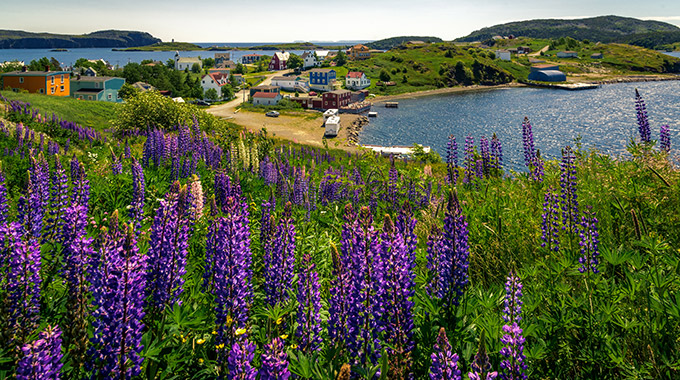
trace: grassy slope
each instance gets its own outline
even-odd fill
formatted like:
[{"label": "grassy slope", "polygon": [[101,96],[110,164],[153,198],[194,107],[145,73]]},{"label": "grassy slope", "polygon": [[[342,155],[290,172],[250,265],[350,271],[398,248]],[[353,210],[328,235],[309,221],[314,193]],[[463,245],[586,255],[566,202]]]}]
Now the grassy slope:
[{"label": "grassy slope", "polygon": [[75,122],[83,126],[93,127],[100,131],[111,127],[111,121],[115,116],[116,109],[121,105],[113,103],[92,101],[84,101],[78,100],[68,97],[56,97],[37,94],[21,93],[17,93],[10,91],[0,91],[1,95],[11,100],[17,100],[29,103],[39,110],[45,116],[50,117],[53,113],[63,119]]},{"label": "grassy slope", "polygon": [[176,50],[183,51],[207,50],[199,46],[191,43],[181,42],[163,42],[157,44],[140,47],[121,49],[119,50],[128,51],[174,51]]}]

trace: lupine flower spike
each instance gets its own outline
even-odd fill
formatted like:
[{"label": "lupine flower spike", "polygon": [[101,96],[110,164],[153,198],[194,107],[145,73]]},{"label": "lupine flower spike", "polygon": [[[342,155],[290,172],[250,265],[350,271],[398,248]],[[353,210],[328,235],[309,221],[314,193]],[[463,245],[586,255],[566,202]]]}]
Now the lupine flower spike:
[{"label": "lupine flower spike", "polygon": [[582,266],[578,269],[582,273],[592,270],[593,273],[599,273],[598,267],[599,246],[598,220],[595,214],[592,210],[592,207],[587,207],[582,217],[581,224],[582,229],[581,234],[581,240],[580,244],[582,257],[579,258],[579,262]]},{"label": "lupine flower spike", "polygon": [[523,380],[527,378],[525,372],[527,368],[526,362],[526,358],[523,352],[525,339],[522,334],[523,332],[518,324],[521,320],[522,292],[522,283],[512,269],[506,283],[506,293],[504,301],[503,319],[506,323],[503,327],[504,334],[501,338],[501,341],[504,345],[500,352],[504,359],[501,363],[502,378],[506,380]]},{"label": "lupine flower spike", "polygon": [[458,368],[458,355],[452,352],[452,348],[447,338],[445,328],[441,327],[431,357],[431,364],[429,372],[429,378],[432,380],[461,380],[461,372]]},{"label": "lupine flower spike", "polygon": [[62,358],[62,350],[61,332],[58,326],[53,327],[47,326],[46,330],[40,333],[38,339],[32,343],[24,345],[21,349],[23,356],[19,361],[17,365],[17,380],[58,380],[61,378]]},{"label": "lupine flower spike", "polygon": [[471,365],[471,372],[468,373],[468,378],[471,380],[491,380],[495,379],[498,375],[497,371],[492,371],[491,362],[490,364],[489,358],[486,351],[485,340],[485,332],[486,331],[482,330],[479,343],[479,347],[477,352]]}]

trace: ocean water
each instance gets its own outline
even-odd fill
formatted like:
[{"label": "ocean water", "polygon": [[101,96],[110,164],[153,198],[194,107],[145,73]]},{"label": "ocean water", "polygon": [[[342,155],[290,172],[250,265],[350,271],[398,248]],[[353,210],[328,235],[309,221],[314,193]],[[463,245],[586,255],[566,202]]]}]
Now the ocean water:
[{"label": "ocean water", "polygon": [[523,170],[522,122],[525,116],[531,121],[536,146],[544,157],[560,157],[563,146],[574,144],[574,139],[580,136],[584,148],[594,149],[613,156],[625,155],[625,147],[631,137],[637,137],[637,122],[634,102],[635,88],[639,90],[646,103],[653,139],[658,139],[659,129],[662,124],[670,125],[672,143],[676,152],[680,149],[680,81],[630,83],[605,85],[593,90],[572,91],[530,88],[507,88],[422,97],[399,100],[399,109],[386,108],[380,103],[375,103],[372,110],[378,112],[378,118],[370,118],[370,124],[364,127],[359,136],[361,143],[387,146],[421,144],[432,147],[444,158],[448,134],[453,134],[458,142],[460,159],[462,154],[466,136],[472,136],[477,147],[481,136],[490,138],[495,132],[503,145],[505,166],[517,170]]}]

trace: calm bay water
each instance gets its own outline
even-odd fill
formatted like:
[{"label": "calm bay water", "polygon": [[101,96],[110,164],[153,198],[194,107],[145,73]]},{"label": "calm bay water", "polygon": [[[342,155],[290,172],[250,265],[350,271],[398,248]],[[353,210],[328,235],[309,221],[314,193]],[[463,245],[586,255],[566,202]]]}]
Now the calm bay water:
[{"label": "calm bay water", "polygon": [[531,120],[536,145],[544,157],[554,158],[559,157],[564,146],[573,144],[573,139],[581,135],[584,148],[593,148],[607,154],[617,156],[625,153],[625,147],[630,138],[637,135],[637,122],[634,101],[634,91],[637,87],[646,102],[653,138],[658,139],[659,128],[663,124],[670,125],[672,143],[676,152],[680,143],[680,81],[664,81],[605,85],[593,90],[573,91],[527,88],[506,88],[405,99],[399,100],[399,109],[384,108],[379,102],[372,108],[379,113],[378,118],[371,118],[360,134],[360,143],[387,146],[421,144],[432,147],[444,158],[447,135],[452,134],[457,138],[461,157],[466,136],[472,136],[477,147],[481,135],[490,138],[495,132],[503,144],[505,166],[521,171],[523,166],[522,123],[525,116]]}]

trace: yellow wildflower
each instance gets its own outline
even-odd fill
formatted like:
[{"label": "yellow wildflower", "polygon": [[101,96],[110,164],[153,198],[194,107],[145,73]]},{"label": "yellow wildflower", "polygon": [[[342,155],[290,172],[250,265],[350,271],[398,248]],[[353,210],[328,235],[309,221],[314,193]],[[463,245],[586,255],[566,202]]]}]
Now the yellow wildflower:
[{"label": "yellow wildflower", "polygon": [[240,328],[236,330],[235,334],[238,336],[242,335],[246,333],[246,329],[244,328]]},{"label": "yellow wildflower", "polygon": [[204,360],[201,358],[198,359],[199,364],[203,364]]},{"label": "yellow wildflower", "polygon": [[298,347],[298,345],[296,344],[294,344],[290,347],[293,349],[297,349]]},{"label": "yellow wildflower", "polygon": [[285,340],[286,338],[287,340],[288,336],[287,334],[284,334],[280,336],[280,338]]},{"label": "yellow wildflower", "polygon": [[202,345],[204,342],[205,344],[205,339],[201,339],[203,338],[199,339],[196,342],[197,344]]},{"label": "yellow wildflower", "polygon": [[276,321],[276,325],[280,325],[282,322],[282,318],[278,318]]},{"label": "yellow wildflower", "polygon": [[222,344],[216,345],[215,348],[219,350],[219,349],[223,349],[225,345],[224,344],[223,342]]}]

